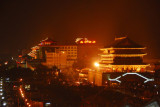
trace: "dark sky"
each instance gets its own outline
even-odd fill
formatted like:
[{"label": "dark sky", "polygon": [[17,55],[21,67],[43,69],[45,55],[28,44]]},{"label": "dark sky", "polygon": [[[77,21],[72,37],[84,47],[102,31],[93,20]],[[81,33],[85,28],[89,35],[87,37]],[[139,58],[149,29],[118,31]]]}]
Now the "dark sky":
[{"label": "dark sky", "polygon": [[160,42],[160,1],[150,0],[103,0],[105,1],[97,0],[0,0],[0,53],[15,53],[18,49],[29,48],[37,44],[41,40],[48,36],[54,38],[58,41],[74,41],[78,37],[87,37],[92,40],[95,39],[100,43],[106,45],[112,42],[116,36],[121,36],[126,35],[135,41],[143,45],[147,46],[149,56],[156,58],[160,58],[160,50],[159,46]]}]

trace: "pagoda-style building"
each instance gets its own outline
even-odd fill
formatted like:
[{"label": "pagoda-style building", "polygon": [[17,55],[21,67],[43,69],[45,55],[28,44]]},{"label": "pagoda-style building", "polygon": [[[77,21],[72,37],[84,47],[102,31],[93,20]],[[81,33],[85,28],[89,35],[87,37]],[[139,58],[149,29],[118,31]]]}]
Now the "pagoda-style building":
[{"label": "pagoda-style building", "polygon": [[119,38],[115,38],[115,39],[114,43],[99,50],[103,51],[102,52],[102,54],[100,54],[100,60],[98,68],[93,72],[89,72],[89,76],[88,80],[92,83],[98,86],[109,86],[121,84],[125,86],[124,84],[131,83],[131,84],[135,82],[138,83],[150,83],[154,81],[154,77],[153,73],[148,71],[146,73],[146,68],[149,64],[144,63],[143,60],[144,55],[146,55],[147,54],[142,51],[146,48],[143,46],[138,44],[131,40],[127,37],[123,37]]},{"label": "pagoda-style building", "polygon": [[52,40],[51,38],[47,38],[41,41],[40,42],[38,45],[31,48],[31,51],[28,55],[34,58],[35,59],[45,59],[45,51],[54,51],[55,49],[56,48],[52,48],[57,45],[57,42]]},{"label": "pagoda-style building", "polygon": [[127,37],[123,37],[119,38],[115,38],[115,39],[114,43],[104,48],[100,49],[104,53],[100,54],[101,59],[99,68],[101,71],[108,72],[141,72],[145,71],[146,66],[148,66],[147,64],[143,62],[143,56],[147,54],[142,51],[147,47],[145,47],[143,46],[138,44],[131,40]]}]

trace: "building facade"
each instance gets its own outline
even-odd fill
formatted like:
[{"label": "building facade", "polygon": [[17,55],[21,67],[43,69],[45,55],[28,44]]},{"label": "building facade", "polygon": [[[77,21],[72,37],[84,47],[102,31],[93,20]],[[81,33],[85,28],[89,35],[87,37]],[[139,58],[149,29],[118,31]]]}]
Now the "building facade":
[{"label": "building facade", "polygon": [[[90,67],[89,68],[93,67],[93,63],[98,60],[98,58],[99,46],[97,45],[95,40],[89,40],[86,38],[77,38],[75,42],[76,43],[70,44],[60,45],[55,41],[49,38],[45,38],[47,39],[42,40],[38,45],[31,48],[31,52],[28,55],[35,59],[40,60],[42,60],[44,64],[50,67],[51,66],[58,62],[54,62],[52,61],[57,61],[53,59],[59,57],[61,57],[61,52],[65,52],[66,56],[67,57],[63,59],[66,59],[66,67],[70,67],[70,69],[73,65],[74,63],[74,67],[72,68],[77,68],[82,69],[88,67],[86,68]],[[60,68],[60,64],[56,66],[59,66]],[[52,65],[51,63],[52,62]]]},{"label": "building facade", "polygon": [[100,54],[100,70],[108,72],[141,72],[145,71],[145,70],[148,65],[149,64],[144,63],[143,60],[144,55],[147,55],[143,51],[146,47],[140,45],[131,40],[127,37],[123,37],[119,38],[116,38],[113,44],[104,48],[100,49],[100,50],[104,53]]},{"label": "building facade", "polygon": [[65,51],[55,52],[48,52],[46,51],[45,53],[46,57],[46,61],[43,63],[41,64],[48,66],[49,68],[53,68],[51,67],[55,66],[59,68],[62,69],[70,65],[67,65],[67,53]]},{"label": "building facade", "polygon": [[68,67],[72,67],[73,63],[77,60],[77,45],[57,45],[57,42],[52,40],[53,39],[47,38],[46,39],[41,41],[38,45],[31,48],[32,49],[30,53],[28,55],[34,58],[35,59],[40,59],[44,62],[41,63],[49,67],[54,66],[60,67],[60,69],[63,68]]},{"label": "building facade", "polygon": [[146,67],[150,64],[147,64],[143,62],[143,57],[147,54],[142,51],[147,48],[145,47],[140,45],[131,40],[127,37],[123,37],[119,38],[115,38],[115,39],[114,43],[110,45],[100,49],[103,52],[100,54],[100,59],[99,66],[97,66],[97,70],[88,74],[93,75],[88,77],[94,77],[92,78],[88,78],[91,83],[92,81],[95,85],[100,86],[105,85],[118,84],[123,83],[136,81],[137,82],[147,83],[151,81],[154,81],[153,73],[151,72],[146,71]]}]

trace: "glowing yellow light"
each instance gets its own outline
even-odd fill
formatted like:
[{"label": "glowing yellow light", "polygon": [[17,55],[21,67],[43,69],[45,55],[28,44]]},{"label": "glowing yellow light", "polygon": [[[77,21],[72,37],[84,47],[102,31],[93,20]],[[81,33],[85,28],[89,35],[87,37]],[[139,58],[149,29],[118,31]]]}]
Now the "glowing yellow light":
[{"label": "glowing yellow light", "polygon": [[22,94],[22,97],[24,97],[24,94]]},{"label": "glowing yellow light", "polygon": [[79,42],[83,44],[83,41],[81,41]]},{"label": "glowing yellow light", "polygon": [[3,64],[7,65],[8,63],[8,61],[7,61]]},{"label": "glowing yellow light", "polygon": [[99,67],[99,63],[95,62],[94,65],[97,67]]},{"label": "glowing yellow light", "polygon": [[84,43],[88,43],[88,41],[84,41]]},{"label": "glowing yellow light", "polygon": [[92,41],[88,41],[88,43],[92,43]]},{"label": "glowing yellow light", "polygon": [[96,41],[92,41],[92,43],[96,43]]}]

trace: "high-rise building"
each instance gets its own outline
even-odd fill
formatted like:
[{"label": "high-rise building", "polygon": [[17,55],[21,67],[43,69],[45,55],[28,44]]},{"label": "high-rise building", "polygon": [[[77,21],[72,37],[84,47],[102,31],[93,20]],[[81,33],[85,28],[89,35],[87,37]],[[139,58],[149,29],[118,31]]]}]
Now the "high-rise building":
[{"label": "high-rise building", "polygon": [[[32,50],[28,55],[38,60],[39,59],[43,62],[41,63],[50,67],[52,66],[50,65],[55,66],[57,66],[61,68],[63,65],[63,69],[65,67],[72,67],[73,63],[77,60],[77,45],[73,44],[74,45],[69,44],[65,45],[57,45],[57,42],[52,40],[53,39],[47,38],[46,39],[41,41],[38,45],[31,48]],[[63,53],[65,53],[65,57],[64,59],[64,54],[62,56],[62,52]],[[63,62],[62,60],[63,58]],[[67,61],[64,61],[65,60]],[[67,64],[64,64],[65,63]]]},{"label": "high-rise building", "polygon": [[48,52],[46,51],[45,53],[46,57],[46,61],[41,64],[48,66],[50,68],[54,66],[59,67],[57,68],[62,69],[68,66],[71,66],[66,64],[68,64],[67,61],[68,63],[67,58],[67,53],[65,51],[53,52]]}]

